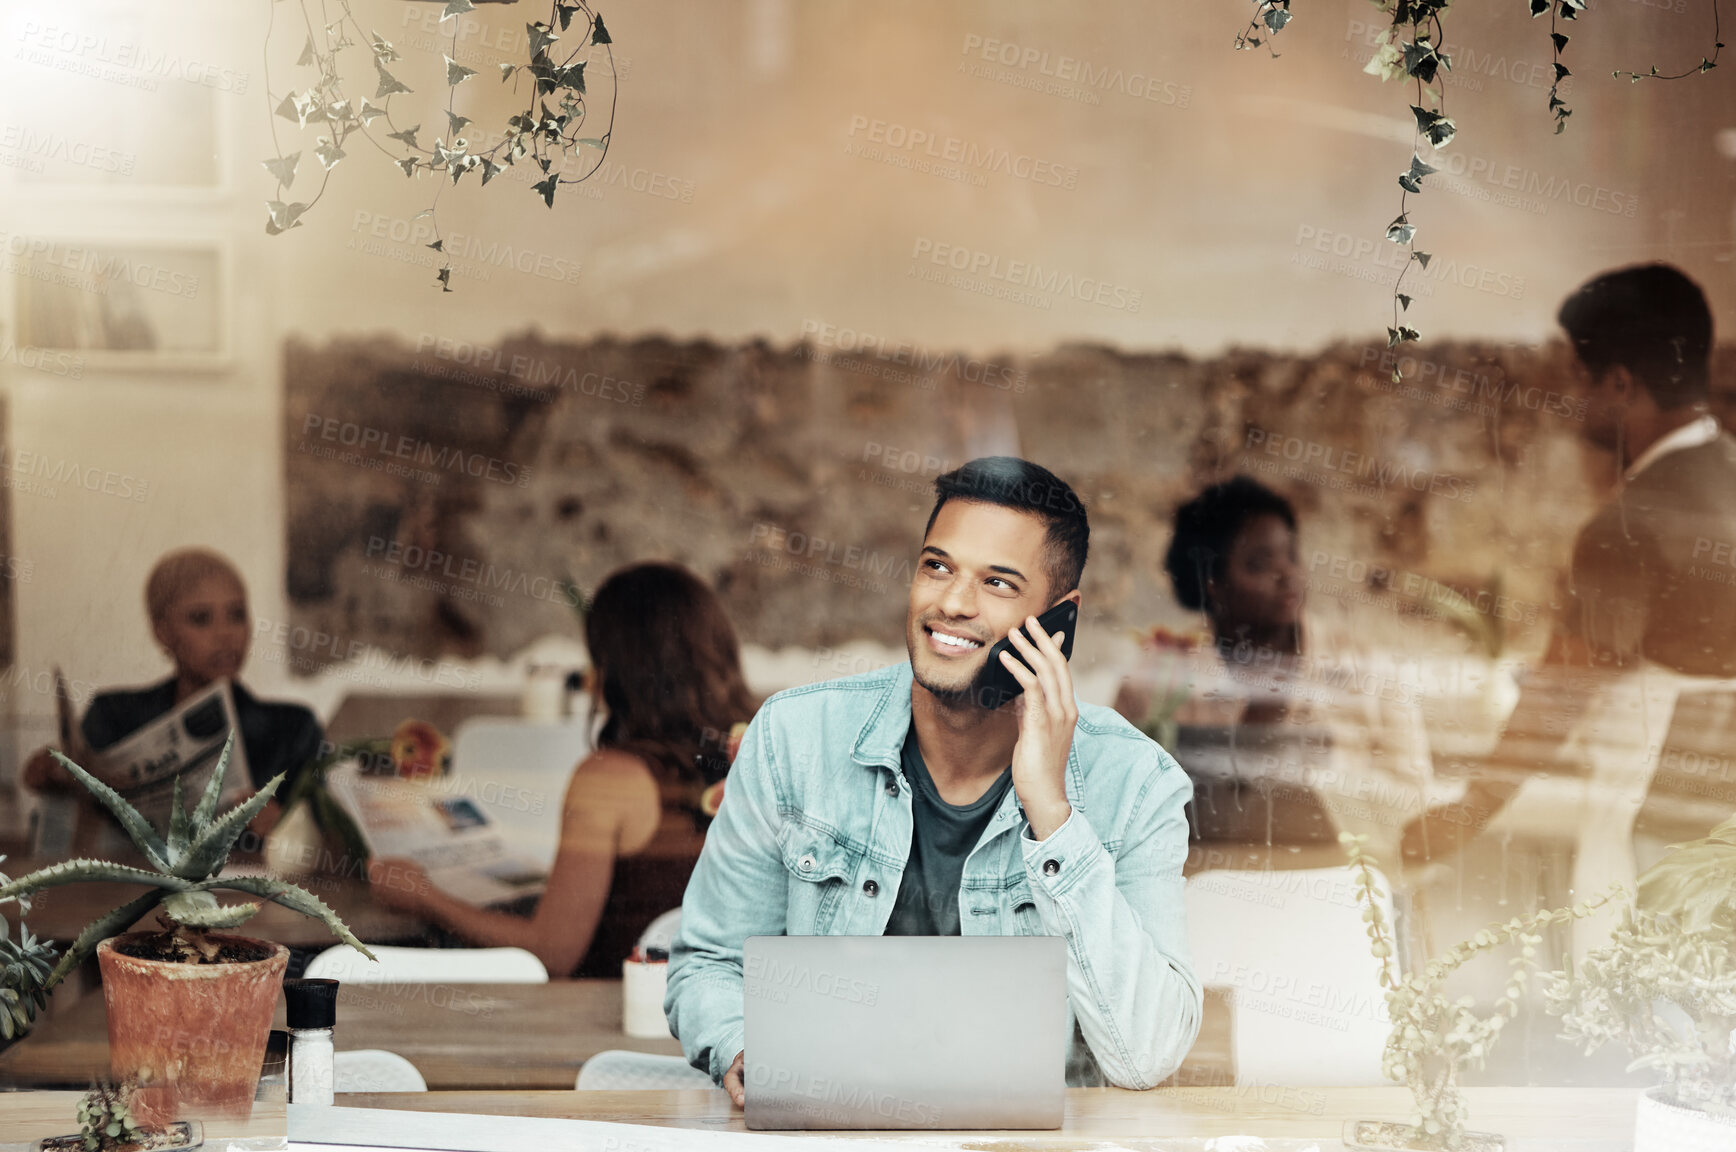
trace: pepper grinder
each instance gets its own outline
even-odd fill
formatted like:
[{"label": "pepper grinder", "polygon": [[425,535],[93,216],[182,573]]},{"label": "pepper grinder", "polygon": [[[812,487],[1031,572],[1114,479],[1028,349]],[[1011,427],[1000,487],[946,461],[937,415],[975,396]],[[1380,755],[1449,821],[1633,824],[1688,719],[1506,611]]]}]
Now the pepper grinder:
[{"label": "pepper grinder", "polygon": [[334,1103],[333,1031],[339,982],[331,979],[302,979],[284,981],[289,1033],[291,1038],[288,1099],[293,1103],[330,1105]]}]

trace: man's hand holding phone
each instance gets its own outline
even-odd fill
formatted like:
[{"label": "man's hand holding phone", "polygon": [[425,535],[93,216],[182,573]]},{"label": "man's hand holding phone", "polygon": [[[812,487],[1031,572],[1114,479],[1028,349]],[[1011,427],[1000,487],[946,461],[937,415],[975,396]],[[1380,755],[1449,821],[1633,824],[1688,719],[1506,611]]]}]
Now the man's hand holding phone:
[{"label": "man's hand holding phone", "polygon": [[1072,813],[1065,793],[1065,773],[1078,714],[1068,661],[1062,645],[1069,639],[1064,632],[1046,633],[1034,615],[1008,633],[1009,645],[1024,657],[1024,663],[1005,650],[996,657],[1024,690],[1014,704],[1021,728],[1012,756],[1012,780],[1035,838],[1042,841],[1061,827]]}]

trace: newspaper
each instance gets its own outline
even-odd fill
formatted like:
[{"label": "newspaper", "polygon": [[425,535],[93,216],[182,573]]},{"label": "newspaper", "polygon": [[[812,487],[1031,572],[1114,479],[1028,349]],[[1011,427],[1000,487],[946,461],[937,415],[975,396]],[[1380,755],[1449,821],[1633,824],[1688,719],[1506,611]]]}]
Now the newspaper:
[{"label": "newspaper", "polygon": [[450,776],[421,781],[362,773],[360,763],[354,760],[332,766],[325,779],[329,792],[357,824],[373,858],[408,858],[423,867],[434,885],[453,896],[478,905],[495,904],[542,893],[547,871],[525,856],[509,851],[497,825],[490,820],[479,803],[454,787]]},{"label": "newspaper", "polygon": [[[168,829],[174,781],[180,775],[183,807],[191,807],[203,794],[230,732],[241,733],[228,680],[218,680],[110,747],[86,754],[82,768],[115,790],[160,831]],[[218,805],[221,812],[253,791],[243,739],[234,740]],[[95,851],[105,854],[123,850],[129,840],[118,824],[110,820],[102,827]],[[61,715],[62,728],[69,727],[67,715]]]}]

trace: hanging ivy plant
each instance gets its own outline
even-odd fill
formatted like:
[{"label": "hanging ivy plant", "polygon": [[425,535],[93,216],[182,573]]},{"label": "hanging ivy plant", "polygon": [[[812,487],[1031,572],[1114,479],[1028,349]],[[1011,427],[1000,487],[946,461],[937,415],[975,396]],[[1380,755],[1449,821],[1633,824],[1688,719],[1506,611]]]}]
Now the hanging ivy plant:
[{"label": "hanging ivy plant", "polygon": [[[1452,68],[1441,17],[1452,0],[1374,0],[1375,6],[1389,17],[1390,24],[1379,36],[1376,53],[1363,70],[1386,80],[1405,78],[1415,83],[1415,102],[1410,105],[1416,128],[1409,167],[1397,177],[1401,192],[1398,214],[1386,228],[1385,238],[1410,250],[1393,288],[1392,321],[1387,327],[1388,347],[1420,340],[1420,333],[1403,320],[1414,299],[1402,290],[1413,263],[1426,271],[1432,255],[1415,247],[1417,226],[1411,222],[1409,196],[1422,194],[1424,179],[1438,170],[1422,159],[1422,144],[1436,151],[1454,140],[1458,127],[1445,111],[1441,88],[1434,85],[1440,73]],[[1559,29],[1562,22],[1575,21],[1586,8],[1586,0],[1524,0],[1533,18],[1549,15],[1552,52],[1552,82],[1546,106],[1560,135],[1573,111],[1560,96],[1560,83],[1572,74],[1560,61],[1571,38]],[[1291,22],[1290,0],[1251,0],[1255,10],[1247,28],[1237,35],[1234,46],[1238,51],[1265,45],[1275,58],[1272,41]],[[1616,71],[1616,78],[1673,80],[1704,73],[1715,67],[1722,44],[1718,0],[1711,0],[1714,48],[1696,67],[1666,76],[1654,64],[1647,73]],[[1394,363],[1392,382],[1401,382],[1403,373]]]},{"label": "hanging ivy plant", "polygon": [[[435,238],[428,248],[444,253],[436,214],[441,190],[473,173],[484,187],[508,165],[534,163],[544,177],[530,187],[551,209],[559,186],[585,181],[600,168],[610,145],[617,99],[611,35],[586,0],[552,0],[547,19],[526,25],[527,47],[524,62],[499,64],[501,81],[524,91],[527,104],[482,144],[472,143],[472,121],[455,110],[456,94],[478,71],[457,62],[459,24],[452,23],[451,46],[444,56],[445,101],[440,124],[400,123],[405,97],[415,93],[394,71],[402,57],[390,41],[358,24],[346,0],[331,0],[340,15],[323,24],[301,5],[307,38],[296,66],[313,70],[307,86],[279,95],[266,85],[275,116],[321,133],[312,151],[319,169],[319,182],[306,202],[293,199],[290,192],[303,170],[301,150],[284,154],[273,123],[274,158],[262,162],[278,183],[275,197],[267,203],[266,231],[273,236],[302,225],[302,217],[322,199],[333,171],[355,151],[371,148],[387,157],[411,179],[430,173],[438,179],[428,208],[418,215],[432,217]],[[584,135],[590,109],[586,69],[598,48],[606,57],[611,78],[607,121],[600,133]],[[475,9],[471,0],[445,0],[441,23]],[[451,265],[444,262],[435,275],[443,291],[451,291]],[[357,74],[367,77],[359,87],[372,96],[355,96]]]}]

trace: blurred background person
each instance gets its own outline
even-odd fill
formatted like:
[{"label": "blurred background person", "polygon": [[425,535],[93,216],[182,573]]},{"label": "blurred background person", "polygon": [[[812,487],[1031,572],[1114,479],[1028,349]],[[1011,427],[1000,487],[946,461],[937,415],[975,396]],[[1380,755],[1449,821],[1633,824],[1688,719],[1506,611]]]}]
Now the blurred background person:
[{"label": "blurred background person", "polygon": [[1196,783],[1190,816],[1195,840],[1246,843],[1333,842],[1342,830],[1369,834],[1371,855],[1392,860],[1403,822],[1421,810],[1421,793],[1429,778],[1427,743],[1414,691],[1378,653],[1352,653],[1324,641],[1326,630],[1304,616],[1306,582],[1299,556],[1297,515],[1287,499],[1249,477],[1237,476],[1207,488],[1177,509],[1165,566],[1178,603],[1205,616],[1210,638],[1202,642],[1159,632],[1118,690],[1116,710],[1171,750]]},{"label": "blurred background person", "polygon": [[[1736,678],[1736,595],[1707,560],[1736,541],[1736,440],[1721,428],[1708,407],[1713,320],[1701,287],[1671,265],[1652,264],[1610,271],[1589,280],[1564,301],[1557,316],[1575,356],[1574,382],[1587,407],[1578,433],[1589,446],[1613,455],[1618,477],[1613,493],[1578,533],[1562,598],[1564,606],[1541,663],[1529,673],[1494,752],[1473,772],[1459,801],[1436,808],[1407,827],[1403,848],[1408,860],[1450,857],[1475,838],[1524,788],[1538,803],[1520,805],[1508,820],[1574,840],[1573,888],[1582,893],[1634,878],[1634,818],[1646,795],[1678,691],[1693,689],[1693,678]],[[1677,838],[1704,834],[1729,811],[1709,814],[1699,831],[1677,830]]]},{"label": "blurred background person", "polygon": [[[167,553],[153,567],[146,581],[145,602],[154,638],[174,667],[169,678],[145,688],[102,692],[93,699],[79,725],[83,748],[70,750],[74,762],[87,753],[100,754],[219,680],[228,679],[254,791],[282,772],[287,775],[277,794],[286,795],[298,774],[319,756],[324,734],[312,711],[296,703],[259,701],[238,679],[248,655],[253,630],[244,583],[238,570],[223,555],[205,548],[187,548]],[[71,792],[85,798],[85,792],[44,748],[33,755],[25,766],[25,785],[41,792]],[[276,823],[280,809],[274,799],[250,826],[261,837]],[[100,812],[85,802],[80,817],[81,833]],[[255,840],[241,849],[258,851]]]},{"label": "blurred background person", "polygon": [[619,569],[600,586],[584,619],[593,706],[606,713],[594,751],[574,769],[563,800],[559,847],[543,893],[522,916],[511,909],[478,907],[434,888],[418,865],[405,859],[374,860],[370,873],[377,901],[427,918],[471,945],[523,947],[537,955],[552,977],[616,977],[643,930],[660,914],[679,907],[715,804],[716,786],[727,770],[730,730],[751,717],[755,705],[742,674],[736,634],[718,598],[699,578],[680,566],[651,563]]}]

